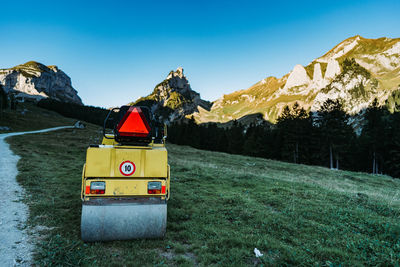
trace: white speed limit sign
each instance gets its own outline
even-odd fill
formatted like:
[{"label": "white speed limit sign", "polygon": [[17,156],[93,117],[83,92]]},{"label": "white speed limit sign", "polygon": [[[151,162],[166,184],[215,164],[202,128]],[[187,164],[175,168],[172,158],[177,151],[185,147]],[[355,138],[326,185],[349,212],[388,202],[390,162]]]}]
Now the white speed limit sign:
[{"label": "white speed limit sign", "polygon": [[135,172],[136,168],[135,164],[132,162],[128,160],[122,162],[119,167],[120,173],[125,176],[130,176]]}]

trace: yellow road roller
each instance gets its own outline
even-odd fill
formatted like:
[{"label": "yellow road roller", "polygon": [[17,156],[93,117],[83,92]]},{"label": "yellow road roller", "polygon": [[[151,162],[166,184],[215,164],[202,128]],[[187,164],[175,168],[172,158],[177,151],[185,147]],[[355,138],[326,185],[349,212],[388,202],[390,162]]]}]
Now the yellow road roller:
[{"label": "yellow road roller", "polygon": [[[157,122],[148,108],[136,106],[123,106],[120,108],[111,110],[105,120],[103,130],[103,139],[101,145],[90,145],[86,154],[86,162],[83,168],[82,177],[82,189],[81,193],[82,203],[81,228],[81,239],[86,242],[137,239],[142,238],[159,238],[165,236],[167,219],[167,204],[170,194],[170,172],[165,144],[166,136],[166,127]],[[113,133],[106,133],[106,126],[112,124]]]}]

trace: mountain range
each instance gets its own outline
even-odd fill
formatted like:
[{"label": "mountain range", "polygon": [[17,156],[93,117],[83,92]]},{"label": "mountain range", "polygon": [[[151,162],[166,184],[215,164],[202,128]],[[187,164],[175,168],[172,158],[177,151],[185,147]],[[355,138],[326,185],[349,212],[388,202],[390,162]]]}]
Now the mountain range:
[{"label": "mountain range", "polygon": [[[318,111],[326,99],[340,99],[344,110],[351,115],[357,114],[372,104],[376,98],[378,105],[386,105],[391,112],[396,111],[400,103],[400,38],[394,39],[390,38],[368,39],[357,35],[341,42],[325,54],[313,60],[307,66],[295,65],[291,71],[279,78],[271,76],[265,78],[246,89],[233,92],[211,102],[202,99],[199,93],[193,90],[181,67],[174,71],[170,71],[164,80],[156,86],[150,94],[128,104],[133,105],[148,105],[159,119],[167,123],[185,118],[194,118],[197,123],[205,123],[212,122],[225,123],[235,120],[248,122],[264,120],[272,122],[276,122],[286,106],[291,106],[296,103],[307,111]],[[46,66],[37,62],[31,61],[8,69],[0,69],[0,83],[7,93],[13,92],[20,96],[32,97],[38,99],[48,97],[62,101],[83,104],[76,90],[72,87],[70,78],[56,66]]]},{"label": "mountain range", "polygon": [[346,112],[353,114],[357,113],[369,106],[377,98],[379,105],[387,105],[392,112],[395,108],[395,104],[400,102],[400,38],[394,39],[387,38],[367,39],[360,36],[354,36],[341,42],[324,55],[315,59],[306,66],[297,65],[287,74],[280,78],[272,77],[267,77],[247,89],[238,91],[225,95],[213,102],[211,109],[207,110],[199,107],[199,111],[192,114],[198,123],[213,122],[225,122],[237,119],[250,114],[262,114],[263,118],[271,122],[275,122],[282,112],[285,106],[292,106],[295,102],[308,111],[318,111],[324,101],[328,99],[340,99]]},{"label": "mountain range", "polygon": [[386,105],[393,112],[396,107],[396,103],[400,105],[400,38],[394,39],[389,38],[369,39],[358,36],[354,36],[343,41],[322,56],[315,59],[306,66],[296,65],[289,73],[279,78],[270,76],[256,83],[247,89],[238,91],[225,95],[211,103],[201,100],[199,94],[191,89],[188,80],[183,74],[182,68],[170,72],[167,78],[157,86],[151,94],[130,104],[149,104],[156,113],[163,114],[160,118],[167,122],[184,117],[193,117],[197,123],[217,122],[222,123],[249,117],[275,122],[282,112],[285,106],[293,106],[296,102],[307,111],[318,111],[326,99],[340,99],[344,110],[351,115],[358,113],[369,106],[376,98],[379,105]]}]

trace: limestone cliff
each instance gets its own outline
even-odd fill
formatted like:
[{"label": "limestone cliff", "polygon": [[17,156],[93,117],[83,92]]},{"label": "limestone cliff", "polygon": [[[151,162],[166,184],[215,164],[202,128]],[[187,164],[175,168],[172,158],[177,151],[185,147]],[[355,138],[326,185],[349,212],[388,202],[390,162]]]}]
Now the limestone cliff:
[{"label": "limestone cliff", "polygon": [[7,94],[11,93],[15,93],[17,97],[31,98],[37,100],[48,97],[57,100],[65,102],[69,102],[79,104],[83,104],[76,90],[72,86],[70,77],[56,66],[46,66],[37,62],[31,61],[8,69],[0,69],[0,83]]}]

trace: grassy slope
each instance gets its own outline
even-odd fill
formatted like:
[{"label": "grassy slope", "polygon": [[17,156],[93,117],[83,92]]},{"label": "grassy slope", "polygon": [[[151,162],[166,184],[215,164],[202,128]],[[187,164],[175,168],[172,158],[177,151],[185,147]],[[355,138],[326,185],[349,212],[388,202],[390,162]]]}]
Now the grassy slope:
[{"label": "grassy slope", "polygon": [[[29,224],[34,227],[39,235],[35,260],[38,265],[60,264],[113,266],[128,265],[174,265],[178,264],[197,265],[251,265],[255,264],[324,265],[344,263],[348,265],[393,265],[400,260],[400,228],[399,224],[400,206],[400,181],[387,177],[340,171],[333,171],[319,167],[296,165],[257,158],[198,150],[188,147],[168,145],[172,179],[171,188],[172,194],[168,207],[168,223],[166,237],[162,240],[146,240],[85,244],[80,239],[80,203],[81,169],[85,159],[85,151],[88,144],[98,142],[99,128],[89,125],[85,130],[66,130],[35,135],[13,137],[9,141],[14,151],[23,157],[18,166],[20,172],[18,179],[29,195],[25,200],[31,209]],[[265,255],[260,259],[256,259],[253,252],[255,246]]]},{"label": "grassy slope", "polygon": [[[268,113],[270,122],[276,119],[275,115],[278,111],[275,99],[271,101],[265,101],[281,87],[283,87],[287,77],[284,77],[280,79],[273,77],[269,77],[265,79],[265,83],[258,82],[249,88],[244,90],[240,90],[223,96],[222,106],[215,106],[209,111],[203,109],[199,109],[199,112],[194,114],[194,117],[198,123],[211,122],[216,122],[225,123],[230,121],[233,119],[238,119],[247,115],[259,113],[263,114]],[[256,103],[249,102],[246,98],[242,98],[243,95],[247,95],[253,97],[258,100],[265,98],[264,101]],[[288,102],[291,100],[283,99],[286,97],[282,95],[280,101]]]},{"label": "grassy slope", "polygon": [[[73,125],[77,120],[72,119],[61,116],[55,112],[44,109],[38,107],[34,104],[30,103],[18,103],[17,110],[8,110],[10,109],[3,110],[2,114],[0,110],[0,126],[6,126],[10,127],[12,132],[24,131],[35,130],[59,126]],[[11,131],[1,131],[0,129],[0,133],[5,133]],[[25,110],[25,115],[20,114]]]}]

